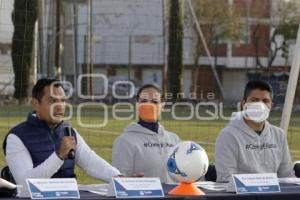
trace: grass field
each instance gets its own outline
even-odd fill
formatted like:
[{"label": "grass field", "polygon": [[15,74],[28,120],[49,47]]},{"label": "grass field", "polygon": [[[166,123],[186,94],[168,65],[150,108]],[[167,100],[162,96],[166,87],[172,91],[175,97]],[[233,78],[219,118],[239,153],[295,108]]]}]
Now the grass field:
[{"label": "grass field", "polygon": [[[195,117],[196,115],[191,119],[187,120],[174,120],[171,116],[170,112],[164,112],[161,122],[165,127],[165,128],[178,134],[182,140],[191,140],[199,143],[205,148],[208,154],[210,161],[213,162],[214,158],[214,143],[216,137],[220,131],[229,121],[218,118],[213,120],[200,120]],[[101,128],[83,127],[78,124],[76,111],[74,112],[73,117],[70,122],[80,133],[93,150],[94,150],[105,159],[111,163],[111,149],[113,141],[132,120],[117,120],[112,118],[112,107],[108,107],[108,121],[106,126]],[[25,120],[27,114],[30,110],[30,107],[20,106],[6,106],[0,108],[0,138],[2,143],[4,137],[11,127]],[[300,160],[300,113],[293,113],[290,125],[288,137],[289,144],[293,160]],[[103,122],[103,110],[92,107],[84,110],[81,114],[81,121],[85,124],[98,124]],[[84,174],[80,169],[76,169],[78,177],[78,181],[81,183],[94,183],[100,181],[91,178]],[[273,111],[269,120],[275,125],[279,125],[281,115],[281,111]],[[178,107],[175,113],[180,117],[188,116],[190,113],[188,109]],[[5,166],[5,160],[2,151],[0,154],[0,167]],[[233,109],[224,109],[224,115],[229,117]],[[133,113],[118,113],[118,116],[126,117]],[[203,110],[200,109],[201,116],[205,115]]]}]

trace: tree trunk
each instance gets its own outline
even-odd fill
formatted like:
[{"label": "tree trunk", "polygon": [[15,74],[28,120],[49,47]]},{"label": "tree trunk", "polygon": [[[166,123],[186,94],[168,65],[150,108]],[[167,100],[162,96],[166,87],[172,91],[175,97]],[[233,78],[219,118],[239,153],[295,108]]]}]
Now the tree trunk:
[{"label": "tree trunk", "polygon": [[14,97],[19,100],[19,104],[20,103],[24,102],[29,95],[28,92],[28,88],[30,84],[30,73],[32,58],[32,53],[34,41],[34,34],[35,24],[37,17],[37,0],[15,0],[14,5],[14,10],[12,14],[12,19],[14,26],[14,30],[12,42],[12,60],[15,77],[15,82],[14,84],[15,88]]},{"label": "tree trunk", "polygon": [[171,0],[170,3],[169,27],[169,42],[168,49],[169,47],[168,64],[168,78],[169,76],[168,92],[173,93],[173,100],[180,98],[178,94],[182,92],[183,78],[182,80],[183,72],[183,60],[182,56],[183,48],[183,33],[182,0]]}]

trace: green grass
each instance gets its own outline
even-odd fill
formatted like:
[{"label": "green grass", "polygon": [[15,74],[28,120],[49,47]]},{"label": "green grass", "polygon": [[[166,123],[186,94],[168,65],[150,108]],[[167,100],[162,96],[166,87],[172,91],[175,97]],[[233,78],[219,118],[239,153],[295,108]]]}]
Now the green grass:
[{"label": "green grass", "polygon": [[[226,120],[216,119],[212,121],[208,121],[200,120],[195,117],[185,121],[172,119],[170,112],[164,112],[161,122],[167,130],[177,133],[183,140],[191,140],[200,143],[207,151],[210,161],[214,161],[214,143],[216,137],[220,131],[229,122]],[[113,120],[111,113],[111,107],[109,107],[109,117],[107,125],[101,128],[87,128],[79,126],[78,122],[76,117],[73,117],[70,123],[79,131],[82,136],[91,147],[94,150],[102,157],[109,162],[111,162],[111,149],[113,141],[132,120]],[[0,138],[2,142],[9,129],[19,123],[25,120],[30,107],[12,106],[5,106],[0,109]],[[299,143],[300,139],[300,113],[293,113],[291,120],[288,137],[289,144],[293,159],[296,160],[300,160],[300,147]],[[81,121],[86,124],[98,124],[103,122],[103,110],[92,107],[83,111]],[[96,183],[100,181],[88,176],[78,168],[75,169],[78,176],[78,182],[83,183]],[[271,114],[270,120],[274,125],[279,125],[281,112],[277,111],[273,111]],[[180,107],[176,113],[179,117],[188,116],[188,110]],[[0,167],[6,166],[2,151],[0,154]],[[223,112],[225,116],[229,116],[233,109],[227,109]],[[120,113],[119,116],[127,116],[131,113]],[[201,116],[205,115],[203,110],[200,110]],[[73,116],[77,115],[75,111]]]}]

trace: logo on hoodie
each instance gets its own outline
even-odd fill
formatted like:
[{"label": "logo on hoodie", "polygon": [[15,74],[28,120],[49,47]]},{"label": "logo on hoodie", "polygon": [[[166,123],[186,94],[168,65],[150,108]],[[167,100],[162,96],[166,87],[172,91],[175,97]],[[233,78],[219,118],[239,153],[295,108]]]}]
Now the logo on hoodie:
[{"label": "logo on hoodie", "polygon": [[277,144],[265,143],[261,143],[263,144],[258,145],[260,144],[246,144],[245,147],[246,150],[254,150],[258,149],[261,150],[268,149],[272,149],[277,148]]},{"label": "logo on hoodie", "polygon": [[144,147],[158,147],[162,148],[167,147],[172,147],[175,145],[167,142],[161,143],[157,143],[145,142],[144,145]]}]

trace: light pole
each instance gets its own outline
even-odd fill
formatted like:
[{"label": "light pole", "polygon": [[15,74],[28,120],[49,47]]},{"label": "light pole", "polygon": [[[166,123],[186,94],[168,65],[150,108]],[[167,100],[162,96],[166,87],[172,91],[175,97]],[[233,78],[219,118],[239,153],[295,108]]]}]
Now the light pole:
[{"label": "light pole", "polygon": [[92,0],[88,0],[88,5],[87,20],[88,18],[87,35],[87,74],[91,76],[87,76],[87,93],[90,97],[93,93],[93,83],[91,75],[93,74],[93,67],[92,50],[93,50],[92,45]]},{"label": "light pole", "polygon": [[59,34],[60,32],[60,1],[58,0],[56,0],[56,26],[55,47],[55,70],[56,68],[55,75],[56,79],[60,80],[61,78],[61,71],[60,54],[61,34]]},{"label": "light pole", "polygon": [[130,79],[131,66],[132,62],[131,58],[132,52],[132,36],[130,33],[129,37],[129,41],[128,54],[128,82]]}]

